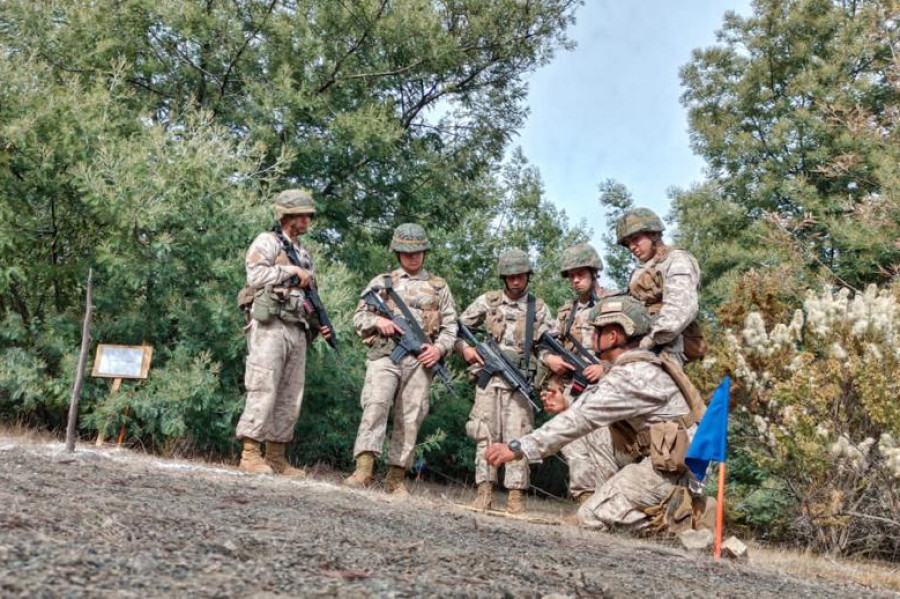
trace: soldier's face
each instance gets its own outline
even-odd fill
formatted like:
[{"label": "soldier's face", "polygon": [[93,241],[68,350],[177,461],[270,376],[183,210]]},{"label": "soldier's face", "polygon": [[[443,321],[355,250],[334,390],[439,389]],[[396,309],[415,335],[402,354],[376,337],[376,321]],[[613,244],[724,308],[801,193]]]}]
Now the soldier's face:
[{"label": "soldier's face", "polygon": [[653,257],[654,247],[653,238],[644,232],[639,232],[627,237],[623,242],[635,258],[642,262],[645,262]]},{"label": "soldier's face", "polygon": [[572,289],[574,293],[581,297],[586,296],[590,291],[594,281],[591,269],[587,268],[578,268],[567,271],[566,275],[570,283]]},{"label": "soldier's face", "polygon": [[403,253],[398,253],[398,258],[403,269],[410,274],[417,274],[422,268],[424,264],[425,254],[424,250],[419,252]]},{"label": "soldier's face", "polygon": [[594,327],[593,344],[596,349],[596,353],[598,354],[620,346],[625,339],[625,335],[621,326],[614,324],[610,324],[602,327]]},{"label": "soldier's face", "polygon": [[521,274],[509,275],[504,278],[507,295],[512,299],[517,299],[523,295],[527,289],[529,276],[526,272]]},{"label": "soldier's face", "polygon": [[288,235],[293,238],[306,234],[310,228],[313,217],[311,214],[297,214],[287,216],[283,222],[283,228],[287,230]]}]

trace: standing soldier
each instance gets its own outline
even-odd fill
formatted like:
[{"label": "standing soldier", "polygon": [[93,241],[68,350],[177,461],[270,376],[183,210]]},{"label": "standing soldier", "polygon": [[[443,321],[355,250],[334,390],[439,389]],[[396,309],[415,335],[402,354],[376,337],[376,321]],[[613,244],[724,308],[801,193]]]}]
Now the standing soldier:
[{"label": "standing soldier", "polygon": [[645,304],[654,318],[651,330],[641,341],[643,349],[663,348],[682,363],[701,358],[705,355],[706,345],[696,320],[699,310],[698,298],[700,283],[700,270],[696,259],[687,251],[675,249],[664,244],[662,237],[664,226],[660,218],[652,211],[646,208],[635,208],[625,213],[616,224],[617,242],[628,249],[640,264],[632,273],[629,284],[629,294]]},{"label": "standing soldier", "polygon": [[[603,268],[602,260],[594,248],[588,243],[580,243],[565,249],[561,265],[561,274],[568,281],[576,298],[565,303],[558,311],[555,334],[566,349],[575,353],[580,352],[573,341],[578,342],[584,349],[593,354],[593,328],[588,315],[601,298],[614,294],[599,287],[599,278]],[[620,469],[616,461],[608,428],[602,426],[590,434],[563,447],[561,451],[569,467],[569,491],[580,505],[591,498],[596,488]],[[562,389],[562,394],[542,394],[544,398],[551,397],[563,399],[558,402],[544,401],[544,409],[553,414],[561,413],[573,403],[571,388],[572,378],[566,374],[575,368],[564,361],[562,374],[554,374],[547,383],[548,388]],[[584,371],[585,377],[590,383],[597,383],[609,363],[589,365]]]},{"label": "standing soldier", "polygon": [[[483,323],[487,333],[497,341],[502,351],[516,363],[530,381],[532,379],[539,359],[549,366],[557,357],[536,348],[536,340],[552,327],[552,319],[545,303],[526,291],[533,270],[528,256],[523,250],[513,249],[505,252],[499,257],[498,272],[504,283],[504,291],[492,291],[478,297],[460,316],[460,322],[470,328],[479,327]],[[485,510],[491,507],[494,485],[498,482],[497,469],[490,466],[485,459],[484,452],[490,442],[514,439],[531,431],[533,427],[533,414],[529,401],[516,391],[499,375],[494,375],[484,388],[476,389],[475,400],[466,428],[468,435],[476,441],[475,472],[478,493],[473,505],[476,509]],[[529,466],[523,459],[507,465],[504,477],[504,485],[508,491],[507,512],[514,514],[525,513],[524,492],[529,486]],[[457,342],[457,352],[477,371],[483,361],[475,349],[460,338]]]},{"label": "standing soldier", "polygon": [[[243,297],[251,300],[248,343],[249,349],[245,373],[246,400],[244,410],[236,429],[236,436],[244,444],[239,468],[245,472],[261,474],[277,473],[297,478],[305,478],[305,472],[290,465],[285,456],[285,448],[292,438],[303,400],[307,343],[319,332],[327,339],[333,332],[311,319],[303,307],[305,297],[304,290],[315,284],[314,264],[310,254],[300,241],[300,237],[308,232],[316,210],[309,190],[290,189],[281,192],[276,198],[274,208],[278,222],[272,231],[259,234],[248,249],[245,262],[247,286],[242,292]],[[264,460],[261,449],[262,441],[267,446]]]},{"label": "standing soldier", "polygon": [[411,464],[418,431],[429,409],[429,393],[433,376],[431,369],[452,349],[457,331],[455,303],[445,280],[426,271],[424,267],[425,258],[429,245],[425,231],[420,225],[408,223],[396,227],[390,246],[397,256],[401,268],[373,278],[362,295],[374,289],[391,310],[404,312],[401,301],[429,339],[419,355],[407,354],[394,364],[390,355],[397,345],[393,337],[405,333],[394,321],[372,310],[361,299],[354,316],[355,330],[369,348],[366,375],[361,397],[363,412],[354,447],[356,469],[343,483],[351,487],[367,487],[373,482],[374,458],[380,455],[385,438],[389,410],[394,407],[394,422],[387,461],[388,471],[385,481],[386,492],[402,496],[408,494],[405,484],[405,475]]},{"label": "standing soldier", "polygon": [[596,494],[579,508],[578,519],[582,526],[604,530],[618,525],[635,531],[650,524],[649,513],[662,514],[664,524],[693,525],[703,514],[703,498],[695,498],[686,490],[697,483],[684,463],[685,452],[704,409],[698,394],[674,360],[664,353],[659,356],[641,347],[641,342],[651,331],[651,317],[643,305],[632,297],[619,296],[603,300],[590,314],[594,328],[594,343],[603,359],[611,361],[612,365],[606,375],[585,391],[579,401],[532,433],[516,440],[491,445],[486,457],[493,466],[524,459],[535,462],[554,453],[567,444],[601,427],[609,427],[616,447],[630,462],[597,489]]}]

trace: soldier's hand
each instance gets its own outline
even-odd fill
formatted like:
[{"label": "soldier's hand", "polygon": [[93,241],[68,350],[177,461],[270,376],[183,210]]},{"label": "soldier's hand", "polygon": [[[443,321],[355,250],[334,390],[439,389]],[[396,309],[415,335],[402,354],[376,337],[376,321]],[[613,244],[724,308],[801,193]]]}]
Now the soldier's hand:
[{"label": "soldier's hand", "polygon": [[515,460],[515,455],[513,451],[509,449],[508,445],[504,443],[494,443],[489,445],[485,453],[485,457],[488,463],[492,466],[499,466],[505,463]]},{"label": "soldier's hand", "polygon": [[308,288],[312,279],[311,275],[307,270],[295,265],[288,265],[284,266],[293,276],[297,276],[299,280],[299,287],[304,288]]},{"label": "soldier's hand", "polygon": [[319,327],[319,331],[323,338],[327,340],[331,338],[332,336],[332,331],[330,327],[324,326]]},{"label": "soldier's hand", "polygon": [[567,373],[575,370],[574,366],[564,361],[560,356],[551,355],[546,358],[545,362],[548,368],[555,374],[560,375],[564,375]]},{"label": "soldier's hand", "polygon": [[567,403],[561,389],[557,386],[552,386],[541,393],[541,398],[545,411],[554,414],[561,413],[567,409]]},{"label": "soldier's hand", "polygon": [[463,356],[466,362],[472,364],[476,363],[482,366],[484,365],[484,361],[475,348],[470,346],[466,346],[463,350]]},{"label": "soldier's hand", "polygon": [[598,381],[603,375],[605,370],[603,364],[591,364],[584,369],[584,376],[589,382],[594,383]]},{"label": "soldier's hand", "polygon": [[390,337],[396,334],[402,335],[404,333],[403,329],[391,320],[384,317],[379,317],[375,324],[376,329],[378,330],[379,334],[385,337]]},{"label": "soldier's hand", "polygon": [[433,345],[425,345],[423,350],[416,358],[421,364],[427,368],[430,368],[440,360],[442,356],[442,351],[437,347]]}]

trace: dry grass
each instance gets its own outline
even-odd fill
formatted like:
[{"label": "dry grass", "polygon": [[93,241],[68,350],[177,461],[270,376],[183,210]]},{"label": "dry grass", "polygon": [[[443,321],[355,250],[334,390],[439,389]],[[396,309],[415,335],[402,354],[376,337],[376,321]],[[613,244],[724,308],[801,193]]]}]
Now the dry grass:
[{"label": "dry grass", "polygon": [[63,440],[57,435],[51,432],[38,430],[31,428],[25,426],[19,422],[0,422],[0,437],[4,437],[14,439],[17,444],[40,444]]},{"label": "dry grass", "polygon": [[808,578],[815,578],[831,581],[845,582],[849,581],[872,588],[900,591],[900,565],[894,566],[886,562],[878,562],[847,558],[834,558],[801,551],[750,544],[750,563],[763,567]]}]

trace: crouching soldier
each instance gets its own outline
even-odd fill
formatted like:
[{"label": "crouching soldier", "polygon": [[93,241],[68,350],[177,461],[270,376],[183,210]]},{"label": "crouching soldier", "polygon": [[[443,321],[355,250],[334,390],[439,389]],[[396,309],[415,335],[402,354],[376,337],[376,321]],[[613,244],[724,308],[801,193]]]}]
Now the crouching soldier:
[{"label": "crouching soldier", "polygon": [[[686,449],[704,409],[702,401],[675,361],[665,354],[659,356],[640,347],[640,342],[651,330],[651,318],[645,307],[634,298],[618,296],[604,300],[593,310],[594,342],[602,358],[613,363],[606,375],[585,391],[579,401],[535,431],[516,440],[490,445],[486,457],[493,466],[524,459],[534,463],[554,453],[567,444],[601,427],[610,427],[614,444],[630,462],[597,489],[594,495],[579,508],[578,521],[582,526],[604,530],[621,526],[635,531],[648,525],[651,512],[681,518],[681,524],[694,522],[703,515],[703,500],[686,492],[696,481],[684,463]],[[670,509],[659,509],[664,502]]]},{"label": "crouching soldier", "polygon": [[373,483],[374,458],[381,454],[390,410],[395,409],[390,447],[387,458],[388,472],[385,481],[385,491],[397,495],[406,495],[405,474],[411,465],[418,432],[429,410],[429,396],[433,375],[432,370],[453,347],[457,331],[457,315],[452,294],[445,280],[428,272],[424,266],[429,243],[424,230],[419,224],[401,224],[394,232],[390,247],[396,254],[401,268],[375,277],[362,293],[363,298],[373,291],[393,314],[414,319],[427,339],[417,355],[408,353],[394,361],[391,354],[397,346],[396,338],[406,332],[392,320],[365,301],[360,301],[354,316],[355,330],[369,348],[366,374],[361,397],[362,415],[354,447],[355,472],[343,481],[347,487],[365,487]]},{"label": "crouching soldier", "polygon": [[[487,334],[497,341],[500,348],[520,370],[526,379],[533,380],[538,358],[544,361],[553,357],[545,350],[538,350],[536,340],[552,327],[552,318],[544,302],[527,293],[528,283],[533,270],[528,255],[522,250],[508,250],[499,257],[498,274],[504,284],[503,291],[491,291],[477,298],[460,316],[460,323],[471,329],[484,325]],[[498,481],[497,469],[488,464],[484,453],[490,442],[512,440],[530,432],[533,427],[533,412],[528,399],[518,392],[499,374],[495,374],[486,386],[476,390],[475,401],[466,426],[467,434],[476,441],[475,474],[478,491],[473,507],[483,510],[491,508],[494,487]],[[508,491],[507,512],[517,514],[525,513],[524,492],[529,488],[529,464],[522,459],[505,466],[504,485]],[[483,361],[474,348],[460,338],[456,346],[458,353],[472,366],[472,373],[477,375]]]},{"label": "crouching soldier", "polygon": [[[246,405],[235,431],[243,446],[239,469],[249,473],[268,474],[275,473],[300,478],[305,477],[305,471],[290,466],[285,455],[285,449],[292,439],[304,393],[307,343],[319,332],[327,339],[332,334],[329,328],[320,325],[303,307],[305,297],[304,290],[315,285],[315,272],[312,257],[299,238],[308,232],[316,210],[311,194],[306,190],[293,189],[283,191],[277,196],[274,207],[278,223],[273,230],[259,234],[248,249],[245,262],[247,283],[238,301],[249,308],[248,349],[245,374]],[[262,442],[265,442],[266,456],[262,456]]]}]

